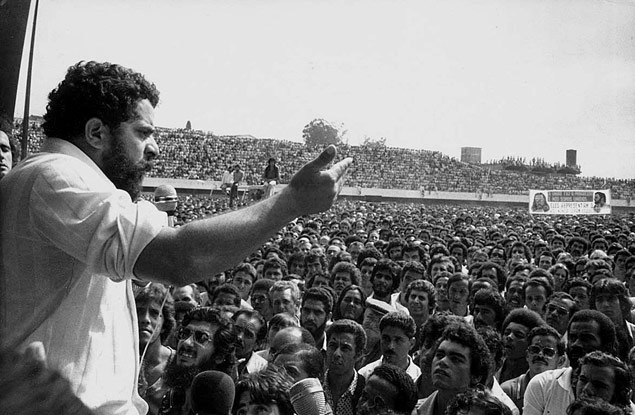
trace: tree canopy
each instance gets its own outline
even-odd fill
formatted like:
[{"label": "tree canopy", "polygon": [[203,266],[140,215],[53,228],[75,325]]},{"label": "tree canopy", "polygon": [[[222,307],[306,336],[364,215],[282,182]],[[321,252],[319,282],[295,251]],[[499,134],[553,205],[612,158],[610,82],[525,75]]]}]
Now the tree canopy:
[{"label": "tree canopy", "polygon": [[363,143],[360,145],[363,147],[367,147],[372,149],[385,148],[386,146],[386,138],[382,137],[378,139],[373,139],[367,136],[365,136]]},{"label": "tree canopy", "polygon": [[340,144],[343,133],[329,122],[323,119],[314,119],[302,129],[302,136],[307,146],[312,147],[324,146],[332,144],[336,145]]}]

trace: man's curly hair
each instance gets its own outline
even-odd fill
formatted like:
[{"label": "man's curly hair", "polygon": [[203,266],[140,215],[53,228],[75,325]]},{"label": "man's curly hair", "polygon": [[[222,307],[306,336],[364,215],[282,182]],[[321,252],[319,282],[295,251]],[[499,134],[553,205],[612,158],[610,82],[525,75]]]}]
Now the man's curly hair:
[{"label": "man's curly hair", "polygon": [[69,68],[64,80],[48,95],[49,99],[43,125],[44,132],[49,137],[55,137],[71,141],[82,135],[87,121],[92,118],[98,118],[107,126],[112,129],[118,128],[119,124],[134,117],[136,105],[140,100],[147,99],[155,108],[159,100],[159,93],[154,84],[148,82],[142,74],[116,64],[81,61]]}]

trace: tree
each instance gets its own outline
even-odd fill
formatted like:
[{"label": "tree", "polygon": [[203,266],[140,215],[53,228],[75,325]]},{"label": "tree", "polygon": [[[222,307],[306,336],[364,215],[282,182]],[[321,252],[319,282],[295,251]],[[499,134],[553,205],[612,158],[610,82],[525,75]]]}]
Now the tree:
[{"label": "tree", "polygon": [[373,139],[365,135],[363,143],[362,142],[361,147],[367,147],[371,149],[375,149],[384,148],[386,147],[386,138],[382,137],[378,139]]},{"label": "tree", "polygon": [[341,138],[343,133],[329,122],[323,119],[314,119],[302,129],[302,136],[307,147],[318,147],[333,144],[337,145],[341,143]]},{"label": "tree", "polygon": [[186,125],[185,129],[187,130],[191,130],[192,126],[191,127],[191,122],[188,120],[186,124]]}]

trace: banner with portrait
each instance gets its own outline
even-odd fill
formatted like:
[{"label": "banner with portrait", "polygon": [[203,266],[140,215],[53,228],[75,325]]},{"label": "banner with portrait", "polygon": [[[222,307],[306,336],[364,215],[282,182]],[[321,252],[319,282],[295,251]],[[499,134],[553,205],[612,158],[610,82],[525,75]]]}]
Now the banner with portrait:
[{"label": "banner with portrait", "polygon": [[611,214],[611,193],[610,189],[605,189],[601,190],[529,190],[529,213],[534,214],[561,215],[590,215]]}]

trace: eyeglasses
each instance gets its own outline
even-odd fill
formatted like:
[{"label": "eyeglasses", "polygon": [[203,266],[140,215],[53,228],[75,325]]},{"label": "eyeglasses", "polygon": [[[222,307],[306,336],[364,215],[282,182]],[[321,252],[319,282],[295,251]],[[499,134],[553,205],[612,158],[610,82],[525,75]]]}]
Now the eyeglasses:
[{"label": "eyeglasses", "polygon": [[268,298],[269,297],[262,295],[264,296],[252,296],[251,298],[251,302],[254,303],[264,303]]},{"label": "eyeglasses", "polygon": [[202,331],[196,330],[192,330],[186,327],[181,327],[177,332],[177,340],[183,341],[188,339],[194,335],[194,340],[198,345],[204,346],[208,343],[212,341],[212,339],[210,335]]},{"label": "eyeglasses", "polygon": [[528,352],[532,354],[538,354],[542,352],[544,356],[549,358],[554,357],[557,353],[555,349],[547,347],[548,348],[540,348],[542,347],[535,345],[533,345],[528,347]]}]

